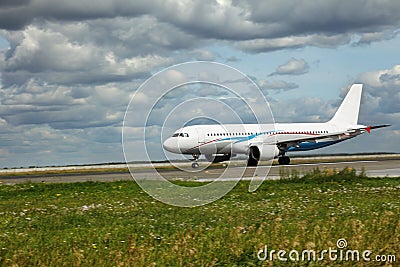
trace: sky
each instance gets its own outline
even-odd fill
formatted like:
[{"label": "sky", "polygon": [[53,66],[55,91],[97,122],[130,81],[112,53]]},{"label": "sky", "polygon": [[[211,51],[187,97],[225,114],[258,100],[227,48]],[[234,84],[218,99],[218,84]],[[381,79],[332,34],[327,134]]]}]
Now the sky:
[{"label": "sky", "polygon": [[[121,0],[110,1],[102,0],[7,0],[0,3],[0,167],[43,166],[113,162],[124,161],[121,140],[121,131],[125,112],[130,100],[140,85],[153,75],[173,65],[190,61],[213,61],[233,66],[258,84],[269,103],[276,122],[324,122],[332,116],[352,83],[364,83],[359,122],[366,125],[389,124],[393,126],[312,153],[400,152],[400,35],[400,2],[396,0],[313,0],[219,1]],[[194,93],[189,88],[176,91],[157,106],[154,114],[163,114],[165,107],[173,108],[189,97],[228,97],[217,88],[202,86]],[[157,119],[149,127],[153,141],[149,146],[153,160],[163,159],[160,138],[161,132],[171,133],[185,122],[181,116],[171,116],[167,128]],[[223,123],[227,110],[210,101],[192,105],[183,113],[205,117],[205,111],[220,115]],[[137,160],[143,159],[144,151],[137,151]],[[146,114],[137,109],[138,117]]]}]

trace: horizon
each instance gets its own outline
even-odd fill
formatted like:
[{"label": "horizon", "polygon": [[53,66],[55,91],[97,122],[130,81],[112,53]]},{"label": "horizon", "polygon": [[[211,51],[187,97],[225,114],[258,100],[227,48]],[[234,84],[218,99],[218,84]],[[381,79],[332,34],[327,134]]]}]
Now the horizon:
[{"label": "horizon", "polygon": [[[276,122],[324,122],[332,116],[352,83],[364,83],[364,88],[358,122],[367,125],[391,124],[392,126],[370,135],[364,135],[354,140],[328,148],[320,152],[351,153],[381,151],[400,152],[400,62],[397,55],[400,44],[400,1],[388,1],[379,4],[379,11],[373,0],[359,0],[341,3],[340,9],[335,1],[304,1],[293,10],[292,0],[259,2],[218,0],[210,2],[136,1],[103,2],[96,5],[82,5],[81,1],[60,2],[55,6],[52,1],[7,1],[0,4],[0,167],[13,166],[76,164],[88,162],[124,161],[121,130],[129,101],[141,85],[156,73],[173,65],[191,61],[209,61],[228,65],[242,72],[258,86],[269,104]],[[146,128],[151,134],[149,148],[154,161],[165,158],[160,137],[184,125],[189,114],[192,118],[218,115],[222,123],[233,120],[228,111],[222,104],[237,108],[236,113],[251,122],[251,116],[239,106],[240,102],[228,92],[216,86],[195,85],[178,88],[167,95],[155,106],[151,123]],[[194,98],[215,100],[199,104],[193,102],[173,116],[164,117]],[[132,140],[140,142],[139,136],[143,129],[132,129]],[[183,78],[174,72],[165,83]],[[150,91],[141,97],[144,105],[154,92]],[[145,158],[145,151],[136,151],[135,158]],[[145,117],[146,112],[139,109],[137,117]],[[163,118],[168,118],[170,124],[165,128]]]}]

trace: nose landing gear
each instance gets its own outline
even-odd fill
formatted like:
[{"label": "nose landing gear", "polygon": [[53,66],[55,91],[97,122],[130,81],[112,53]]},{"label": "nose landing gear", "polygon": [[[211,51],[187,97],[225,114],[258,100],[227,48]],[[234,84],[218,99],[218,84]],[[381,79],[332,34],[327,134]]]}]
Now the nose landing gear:
[{"label": "nose landing gear", "polygon": [[196,162],[192,163],[192,168],[198,168],[199,166],[198,160],[199,158],[199,154],[192,154],[193,157],[195,161]]}]

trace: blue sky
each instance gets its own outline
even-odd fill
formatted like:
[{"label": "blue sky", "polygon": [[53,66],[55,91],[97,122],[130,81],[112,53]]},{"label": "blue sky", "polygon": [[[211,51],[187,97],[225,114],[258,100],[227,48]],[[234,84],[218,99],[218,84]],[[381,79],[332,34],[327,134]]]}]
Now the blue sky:
[{"label": "blue sky", "polygon": [[[13,167],[37,165],[59,165],[122,161],[121,128],[125,110],[133,94],[142,83],[153,74],[171,65],[194,60],[207,60],[228,64],[249,76],[258,84],[269,101],[277,122],[321,122],[330,118],[352,83],[359,82],[365,84],[359,122],[366,124],[392,124],[393,126],[314,153],[400,151],[400,58],[398,50],[400,46],[400,3],[396,1],[359,0],[349,1],[284,1],[272,0],[256,2],[250,1],[162,1],[158,0],[82,1],[41,0],[37,1],[7,1],[0,3],[0,167]],[[169,129],[161,129],[162,124],[152,127],[154,141],[150,145],[155,160],[163,159],[159,138],[162,130],[170,132],[183,123],[183,117],[175,116]],[[178,95],[167,106],[177,105],[188,97]],[[213,104],[205,104],[199,114],[207,110],[217,112]],[[143,159],[144,152],[137,150],[137,160]],[[161,108],[157,112],[167,112]]]}]

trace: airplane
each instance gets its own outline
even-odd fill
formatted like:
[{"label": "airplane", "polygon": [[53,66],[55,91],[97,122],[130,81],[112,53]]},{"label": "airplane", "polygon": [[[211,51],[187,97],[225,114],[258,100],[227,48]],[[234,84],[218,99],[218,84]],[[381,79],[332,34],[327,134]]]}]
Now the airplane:
[{"label": "airplane", "polygon": [[334,115],[329,121],[322,123],[286,123],[264,124],[231,124],[209,125],[193,125],[184,127],[175,131],[172,136],[166,139],[163,144],[163,148],[170,152],[180,154],[188,154],[192,155],[195,162],[192,164],[192,168],[199,168],[198,159],[201,154],[205,155],[206,159],[212,162],[223,162],[238,154],[244,154],[248,156],[247,167],[257,166],[260,160],[272,160],[277,157],[280,165],[286,165],[290,164],[290,158],[285,154],[289,152],[304,151],[316,149],[332,145],[355,137],[366,132],[370,133],[372,129],[376,129],[391,126],[387,124],[372,126],[367,126],[358,124],[358,118],[363,84],[353,84],[339,107]]}]

